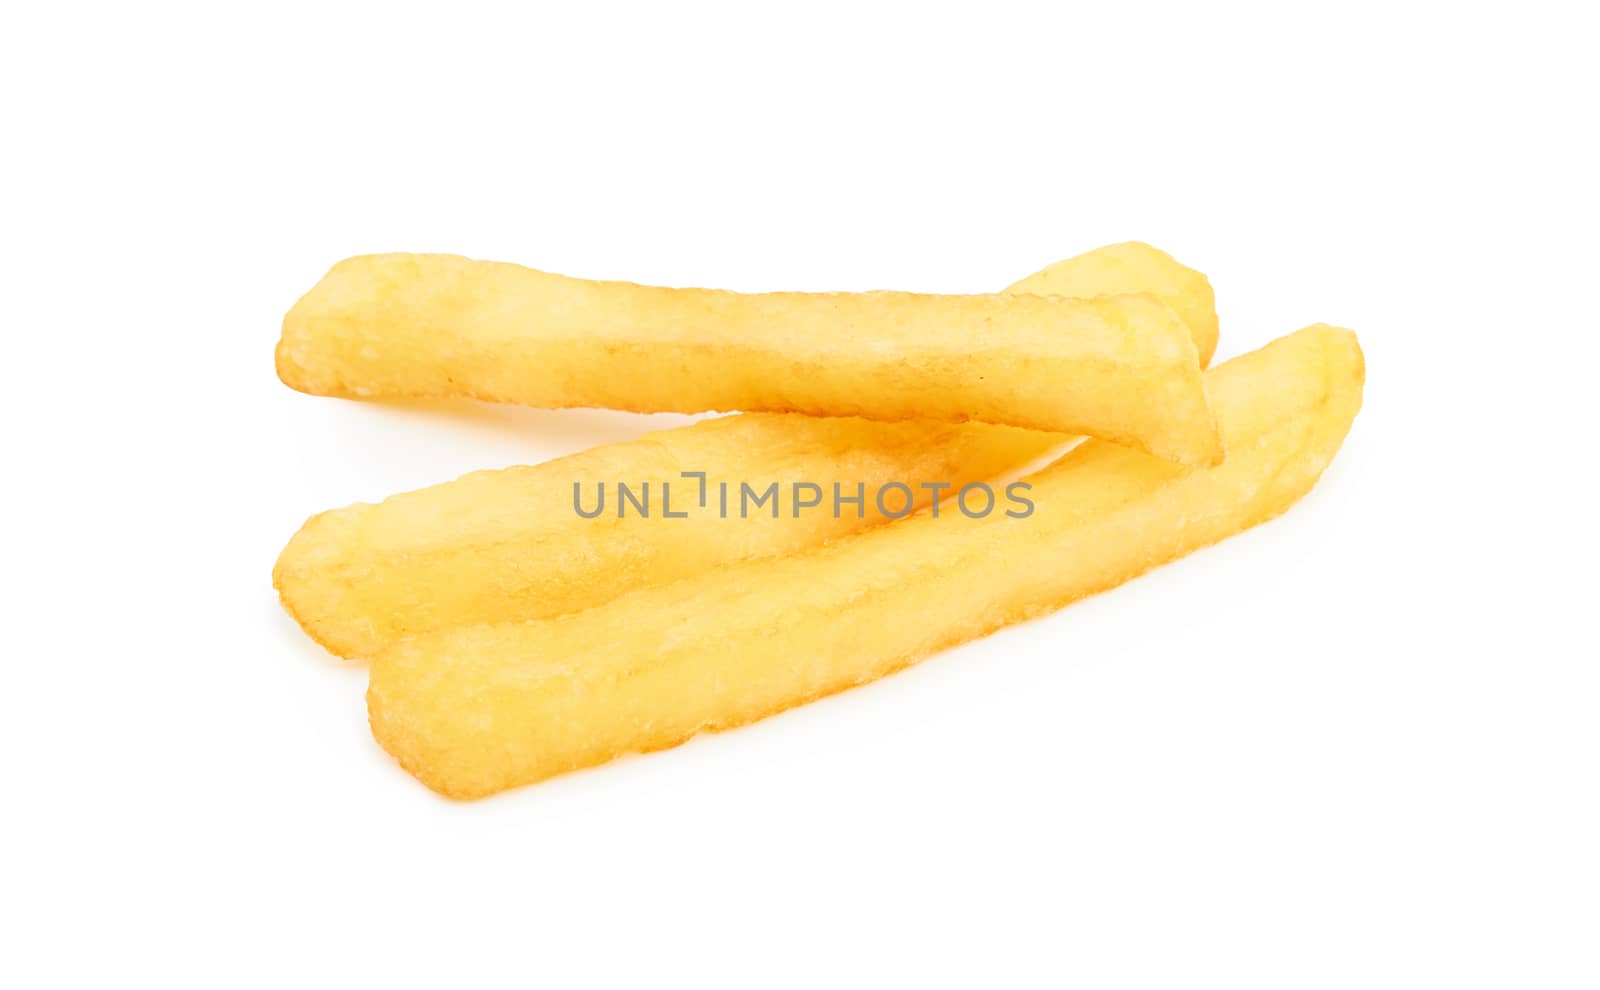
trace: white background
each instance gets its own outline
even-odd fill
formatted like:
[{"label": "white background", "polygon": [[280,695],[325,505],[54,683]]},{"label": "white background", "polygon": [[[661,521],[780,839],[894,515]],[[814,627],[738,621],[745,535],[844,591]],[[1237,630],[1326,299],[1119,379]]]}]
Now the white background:
[{"label": "white background", "polygon": [[[1595,987],[1600,981],[1600,695],[1595,629],[1597,70],[1582,4],[965,5],[733,7],[567,5],[26,6],[1,26],[7,536],[1,715],[7,811],[0,829],[0,981],[11,986],[161,984],[580,986]],[[1324,483],[1286,517],[1110,593],[762,725],[470,805],[440,800],[396,768],[367,735],[363,671],[317,650],[277,607],[268,572],[283,542],[312,511],[629,437],[676,419],[433,404],[384,406],[308,398],[276,382],[271,355],[283,311],[338,258],[383,249],[458,252],[583,276],[729,288],[995,290],[1057,259],[1130,237],[1148,240],[1210,275],[1218,294],[1224,359],[1316,320],[1356,327],[1369,358],[1367,405]]]}]

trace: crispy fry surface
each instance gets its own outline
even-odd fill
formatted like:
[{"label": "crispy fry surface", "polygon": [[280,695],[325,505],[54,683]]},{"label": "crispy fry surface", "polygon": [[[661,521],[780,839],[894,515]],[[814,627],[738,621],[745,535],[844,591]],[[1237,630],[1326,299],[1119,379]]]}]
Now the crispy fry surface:
[{"label": "crispy fry surface", "polygon": [[[895,480],[910,485],[920,507],[932,497],[920,483],[950,483],[947,499],[967,483],[1012,474],[1068,442],[1067,437],[986,424],[896,423],[772,414],[750,414],[716,419],[532,466],[474,473],[453,482],[316,515],[291,539],[274,568],[274,582],[287,609],[312,637],[339,656],[365,658],[400,638],[463,625],[542,618],[592,607],[639,588],[656,586],[742,559],[789,553],[884,521],[875,493]],[[1147,289],[1186,319],[1206,359],[1216,344],[1216,317],[1206,278],[1146,244],[1122,244],[1067,259],[1013,285],[1007,292],[1073,292],[1088,297]],[[698,505],[698,483],[680,476],[685,470],[706,472],[713,500],[717,483],[813,482],[821,487],[829,505],[796,516],[788,503],[775,519],[763,510],[746,519],[721,517],[719,501]],[[651,487],[654,516],[618,515],[616,483]],[[573,483],[581,484],[586,511],[594,509],[596,484],[610,485],[610,500],[599,518],[583,518],[573,509]],[[864,507],[832,512],[833,483],[851,492],[864,485]],[[687,519],[664,518],[663,492],[668,490]],[[892,496],[887,508],[898,514],[902,502]]]},{"label": "crispy fry surface", "polygon": [[1024,518],[921,515],[790,556],[743,562],[557,619],[462,628],[403,642],[377,657],[367,700],[374,737],[414,776],[445,795],[470,799],[637,752],[667,749],[702,731],[728,729],[882,676],[942,649],[1070,603],[1282,513],[1312,486],[1337,451],[1360,405],[1364,372],[1360,348],[1351,332],[1317,325],[1212,371],[1208,377],[1229,457],[1219,467],[1185,468],[1105,442],[1087,442],[1031,478],[1034,513]]},{"label": "crispy fry surface", "polygon": [[276,357],[281,380],[303,392],[349,396],[462,396],[551,408],[590,406],[642,411],[748,410],[899,420],[984,421],[1053,432],[1101,436],[1185,463],[1215,463],[1221,453],[1194,343],[1183,319],[1151,295],[1111,295],[1085,301],[1034,295],[933,296],[898,292],[749,294],[580,280],[510,265],[442,255],[393,254],[356,257],[337,264],[286,316]]}]

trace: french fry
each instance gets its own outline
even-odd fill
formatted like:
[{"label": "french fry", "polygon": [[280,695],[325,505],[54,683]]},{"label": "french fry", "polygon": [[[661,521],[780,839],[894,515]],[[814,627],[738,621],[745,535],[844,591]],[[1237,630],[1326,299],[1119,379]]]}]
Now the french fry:
[{"label": "french fry", "polygon": [[1219,331],[1213,291],[1205,274],[1176,262],[1171,256],[1143,242],[1126,242],[1103,247],[1056,263],[1007,288],[1006,292],[1088,299],[1121,294],[1146,294],[1153,295],[1179,315],[1188,327],[1202,366],[1208,365],[1218,344]]},{"label": "french fry", "polygon": [[1280,514],[1311,488],[1336,453],[1362,402],[1363,360],[1354,333],[1315,325],[1209,372],[1208,382],[1229,456],[1219,467],[1184,468],[1113,444],[1091,440],[1031,478],[1031,515],[919,515],[786,557],[746,561],[555,619],[461,628],[401,642],[375,659],[368,694],[370,724],[378,742],[424,784],[450,797],[473,799],[629,754],[669,748],[701,732],[732,728],[888,674],[940,650],[1063,606]]},{"label": "french fry", "polygon": [[898,292],[753,294],[590,281],[453,256],[395,254],[354,257],[338,264],[286,315],[277,354],[277,370],[285,384],[313,394],[349,396],[460,396],[549,408],[588,406],[648,412],[763,411],[900,420],[979,421],[1114,440],[1184,463],[1214,464],[1222,454],[1190,330],[1173,310],[1149,295],[1116,295],[1084,300],[1028,295],[936,296]]},{"label": "french fry", "polygon": [[[466,624],[545,617],[588,608],[635,589],[665,583],[747,557],[786,553],[882,522],[930,501],[929,482],[952,485],[947,498],[966,484],[1016,470],[1060,447],[1067,437],[988,424],[884,423],[856,419],[755,413],[717,418],[529,466],[471,473],[453,482],[316,515],[293,537],[274,568],[274,583],[286,608],[312,638],[337,655],[362,659],[401,637]],[[909,487],[881,492],[890,483]]]},{"label": "french fry", "polygon": [[[368,657],[400,638],[463,625],[542,618],[588,608],[639,588],[656,586],[742,559],[788,553],[879,524],[887,518],[877,496],[884,484],[909,484],[915,509],[930,503],[934,485],[947,484],[946,500],[971,483],[1013,474],[1071,441],[1068,437],[987,424],[890,423],[784,414],[746,414],[715,419],[531,466],[479,472],[448,483],[315,515],[288,543],[274,569],[274,583],[287,610],[315,640],[340,657]],[[1205,277],[1146,244],[1112,245],[1057,263],[1009,287],[1008,293],[1071,292],[1083,298],[1146,290],[1183,315],[1203,360],[1209,360],[1218,339],[1212,291]],[[722,518],[719,482],[751,483],[761,490],[771,481],[815,483],[829,504],[796,514],[788,487],[777,519],[764,509],[745,518]],[[602,518],[581,518],[573,506],[573,485],[579,483],[586,512],[594,509],[596,485],[622,483],[654,495],[653,517],[619,504],[615,487]],[[846,494],[862,493],[862,504],[833,512],[834,484]],[[700,480],[682,477],[684,469],[705,473],[709,499],[700,506]],[[902,493],[888,492],[888,512],[901,513]],[[688,518],[666,518],[664,508]]]}]

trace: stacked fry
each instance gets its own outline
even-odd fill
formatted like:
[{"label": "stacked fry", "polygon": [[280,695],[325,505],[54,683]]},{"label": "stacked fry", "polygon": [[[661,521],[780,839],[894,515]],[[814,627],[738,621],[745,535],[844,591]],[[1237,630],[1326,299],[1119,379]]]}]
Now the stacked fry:
[{"label": "stacked fry", "polygon": [[[280,379],[304,393],[352,397],[465,397],[551,408],[590,406],[649,412],[743,411],[535,465],[489,472],[312,517],[288,543],[273,572],[282,603],[310,636],[339,656],[372,660],[368,710],[374,738],[409,772],[442,795],[472,799],[753,721],[888,674],[946,648],[1061,607],[1280,514],[1311,488],[1339,448],[1362,402],[1363,358],[1353,332],[1315,324],[1207,372],[1219,331],[1208,279],[1150,246],[1128,242],[1057,263],[995,295],[740,293],[577,280],[510,265],[435,255],[371,255],[340,262],[286,316],[276,358]],[[776,495],[750,512],[747,491]]]}]

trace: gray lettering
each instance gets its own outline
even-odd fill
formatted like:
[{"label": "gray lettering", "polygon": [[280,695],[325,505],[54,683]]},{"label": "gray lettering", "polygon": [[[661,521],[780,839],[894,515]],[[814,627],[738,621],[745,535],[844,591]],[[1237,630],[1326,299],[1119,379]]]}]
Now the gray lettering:
[{"label": "gray lettering", "polygon": [[[958,505],[961,512],[969,518],[984,518],[993,510],[995,498],[993,490],[984,482],[974,482],[963,487],[958,494]],[[982,490],[986,498],[986,503],[981,512],[973,512],[967,506],[967,494],[974,489]]]}]

